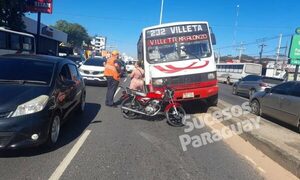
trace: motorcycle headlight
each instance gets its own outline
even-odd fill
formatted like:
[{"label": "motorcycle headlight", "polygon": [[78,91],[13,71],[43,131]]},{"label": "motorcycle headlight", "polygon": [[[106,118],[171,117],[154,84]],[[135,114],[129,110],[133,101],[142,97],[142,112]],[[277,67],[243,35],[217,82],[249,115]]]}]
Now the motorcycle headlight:
[{"label": "motorcycle headlight", "polygon": [[153,85],[158,86],[164,85],[163,84],[163,79],[156,79],[154,80],[153,81]]},{"label": "motorcycle headlight", "polygon": [[215,74],[213,73],[208,73],[208,78],[209,80],[214,79],[215,79]]},{"label": "motorcycle headlight", "polygon": [[31,114],[42,111],[45,107],[48,101],[49,97],[45,95],[42,95],[38,97],[27,102],[23,104],[19,105],[13,114],[12,117],[16,117],[26,115]]}]

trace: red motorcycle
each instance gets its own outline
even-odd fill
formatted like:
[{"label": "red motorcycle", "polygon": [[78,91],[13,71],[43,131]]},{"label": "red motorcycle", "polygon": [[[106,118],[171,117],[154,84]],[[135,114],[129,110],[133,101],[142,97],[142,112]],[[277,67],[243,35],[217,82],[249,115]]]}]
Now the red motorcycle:
[{"label": "red motorcycle", "polygon": [[123,92],[123,97],[122,95],[123,100],[121,104],[121,110],[124,117],[128,119],[133,119],[140,115],[150,116],[154,116],[162,112],[166,115],[167,121],[170,125],[178,127],[183,125],[186,115],[186,113],[181,104],[178,103],[173,100],[174,95],[174,91],[170,88],[166,86],[164,92],[151,92],[145,93],[127,88]]}]

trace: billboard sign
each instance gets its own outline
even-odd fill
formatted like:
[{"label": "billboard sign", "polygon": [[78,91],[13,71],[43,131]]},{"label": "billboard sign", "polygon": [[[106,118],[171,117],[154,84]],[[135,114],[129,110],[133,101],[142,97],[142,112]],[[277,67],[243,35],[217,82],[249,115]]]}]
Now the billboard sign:
[{"label": "billboard sign", "polygon": [[291,60],[291,62],[289,63],[296,65],[300,65],[300,35],[294,35],[292,38],[291,44],[290,48],[289,57]]},{"label": "billboard sign", "polygon": [[53,0],[25,0],[26,2],[26,10],[32,12],[38,12],[52,14],[53,6]]}]

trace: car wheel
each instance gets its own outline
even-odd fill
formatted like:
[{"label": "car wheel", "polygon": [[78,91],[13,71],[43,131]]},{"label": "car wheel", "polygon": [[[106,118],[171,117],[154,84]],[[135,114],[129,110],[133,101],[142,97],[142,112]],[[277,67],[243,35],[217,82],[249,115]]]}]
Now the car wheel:
[{"label": "car wheel", "polygon": [[251,111],[253,114],[260,116],[261,115],[261,111],[260,102],[259,104],[258,100],[254,99],[256,100],[254,100],[250,103]]},{"label": "car wheel", "polygon": [[86,93],[82,94],[81,100],[77,108],[77,110],[79,113],[83,113],[85,109],[86,103],[86,98],[85,94]]},{"label": "car wheel", "polygon": [[253,95],[254,93],[255,95],[256,91],[255,89],[251,89],[249,92],[249,97],[250,99]]},{"label": "car wheel", "polygon": [[237,86],[233,86],[232,94],[237,95]]},{"label": "car wheel", "polygon": [[60,132],[61,120],[60,116],[57,114],[53,116],[49,132],[47,145],[49,146],[53,146],[57,143],[59,136]]}]

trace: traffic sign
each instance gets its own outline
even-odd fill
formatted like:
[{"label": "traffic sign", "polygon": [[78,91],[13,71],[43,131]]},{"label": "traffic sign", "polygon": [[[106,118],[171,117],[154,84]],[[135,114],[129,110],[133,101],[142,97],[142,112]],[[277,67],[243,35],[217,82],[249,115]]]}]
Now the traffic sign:
[{"label": "traffic sign", "polygon": [[[292,38],[289,54],[289,58],[291,59],[291,65],[292,63],[292,62],[299,62],[294,60],[298,60],[300,61],[300,35],[294,35]],[[297,65],[300,65],[300,63],[299,64],[297,63]]]},{"label": "traffic sign", "polygon": [[291,59],[290,62],[290,64],[295,65],[300,65],[300,60],[298,59],[299,60],[295,59]]}]

